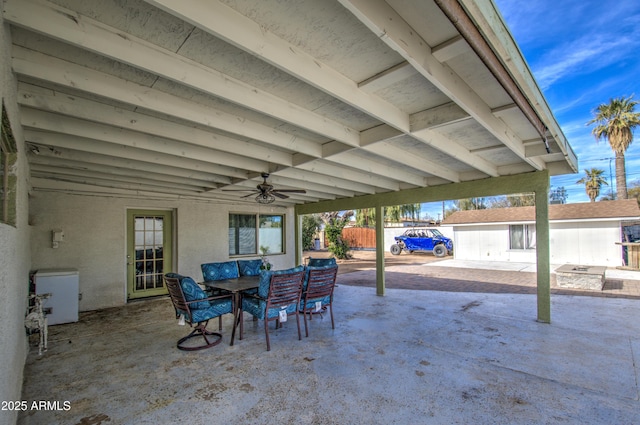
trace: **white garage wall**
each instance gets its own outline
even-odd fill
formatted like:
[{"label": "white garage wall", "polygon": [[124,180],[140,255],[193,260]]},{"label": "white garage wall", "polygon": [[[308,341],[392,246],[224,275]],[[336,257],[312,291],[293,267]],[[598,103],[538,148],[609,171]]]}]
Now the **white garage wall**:
[{"label": "white garage wall", "polygon": [[[550,264],[570,264],[593,265],[616,267],[622,265],[621,246],[614,244],[621,240],[619,221],[593,221],[589,222],[556,222],[550,223]],[[461,260],[478,261],[500,261],[536,263],[536,250],[509,250],[509,224],[486,225],[454,226],[454,257]]]},{"label": "white garage wall", "polygon": [[613,267],[622,265],[621,246],[614,243],[621,241],[620,222],[580,222],[578,223],[553,223],[550,230],[551,258],[551,264],[563,264],[567,263],[587,265],[599,265]]},{"label": "white garage wall", "polygon": [[[208,262],[229,260],[228,247],[228,213],[268,213],[285,214],[286,254],[269,255],[270,262],[278,269],[293,267],[295,259],[293,210],[276,207],[261,207],[257,205],[238,206],[190,201],[142,201],[118,198],[72,195],[57,193],[37,192],[32,195],[30,203],[32,217],[38,217],[33,223],[31,240],[33,269],[50,268],[78,268],[80,277],[81,311],[91,310],[122,305],[126,302],[126,209],[162,209],[175,211],[175,249],[174,256],[177,261],[177,272],[191,276],[198,280],[202,279],[200,264]],[[51,229],[63,229],[66,238],[56,250],[51,247]]]},{"label": "white garage wall", "polygon": [[510,261],[508,249],[508,232],[505,237],[505,230],[504,225],[489,225],[487,226],[473,226],[456,228],[454,234],[454,256],[456,259],[480,261]]}]

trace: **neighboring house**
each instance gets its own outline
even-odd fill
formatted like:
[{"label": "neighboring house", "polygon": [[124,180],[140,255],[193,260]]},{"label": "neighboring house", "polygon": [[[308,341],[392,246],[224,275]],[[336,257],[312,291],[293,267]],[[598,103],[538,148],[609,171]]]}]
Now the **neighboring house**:
[{"label": "neighboring house", "polygon": [[[550,259],[551,264],[571,264],[594,265],[614,267],[623,265],[624,256],[622,246],[615,244],[624,241],[623,223],[636,220],[640,217],[640,209],[636,200],[620,200],[591,203],[580,203],[556,205],[549,205]],[[443,222],[443,226],[452,226],[454,237],[454,255],[455,259],[470,260],[524,262],[536,263],[535,207],[515,207],[479,210],[459,211],[452,214]]]}]

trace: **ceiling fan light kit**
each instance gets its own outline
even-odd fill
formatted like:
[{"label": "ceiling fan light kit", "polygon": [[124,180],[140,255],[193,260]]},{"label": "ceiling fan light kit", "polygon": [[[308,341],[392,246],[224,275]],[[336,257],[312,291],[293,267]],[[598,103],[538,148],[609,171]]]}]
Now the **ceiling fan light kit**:
[{"label": "ceiling fan light kit", "polygon": [[275,197],[272,195],[268,193],[262,193],[257,195],[255,199],[258,203],[263,204],[269,204],[275,201]]},{"label": "ceiling fan light kit", "polygon": [[[283,199],[290,198],[282,192],[295,193],[306,193],[306,191],[302,189],[275,189],[272,184],[267,183],[268,173],[262,173],[263,182],[257,185],[255,189],[221,189],[224,191],[240,191],[244,192],[249,191],[254,193],[257,192],[258,194],[255,198],[256,202],[263,204],[269,204],[274,202],[276,197]],[[243,196],[243,198],[251,196],[252,194]]]}]

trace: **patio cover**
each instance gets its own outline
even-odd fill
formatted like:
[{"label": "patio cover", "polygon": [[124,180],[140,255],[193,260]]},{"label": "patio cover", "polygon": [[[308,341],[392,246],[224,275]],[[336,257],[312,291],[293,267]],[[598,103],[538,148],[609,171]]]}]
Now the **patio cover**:
[{"label": "patio cover", "polygon": [[12,66],[19,79],[20,120],[28,146],[32,190],[157,199],[199,199],[238,204],[255,201],[244,192],[228,192],[223,189],[251,189],[261,181],[260,173],[270,173],[269,182],[280,189],[306,189],[274,204],[296,208],[296,214],[371,206],[380,210],[386,205],[530,191],[539,195],[538,214],[546,226],[546,197],[549,175],[577,172],[577,160],[492,0],[225,0],[128,0],[4,0],[3,18],[10,26],[13,43]]}]

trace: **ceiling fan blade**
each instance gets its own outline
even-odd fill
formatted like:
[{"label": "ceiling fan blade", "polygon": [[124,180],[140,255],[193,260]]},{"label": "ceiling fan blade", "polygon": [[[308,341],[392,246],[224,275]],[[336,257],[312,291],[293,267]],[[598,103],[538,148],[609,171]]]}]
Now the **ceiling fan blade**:
[{"label": "ceiling fan blade", "polygon": [[255,189],[221,189],[222,191],[233,192],[248,192],[246,191],[255,192],[257,193],[260,192]]},{"label": "ceiling fan blade", "polygon": [[245,198],[255,195],[255,193],[250,193],[246,195],[241,197],[242,198],[240,199]]},{"label": "ceiling fan blade", "polygon": [[306,193],[306,190],[300,189],[276,189],[275,191],[279,192],[294,193],[302,193],[302,194]]},{"label": "ceiling fan blade", "polygon": [[290,197],[288,196],[283,194],[278,192],[279,191],[271,191],[270,194],[277,197],[282,199],[286,199]]}]

